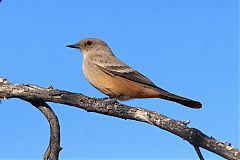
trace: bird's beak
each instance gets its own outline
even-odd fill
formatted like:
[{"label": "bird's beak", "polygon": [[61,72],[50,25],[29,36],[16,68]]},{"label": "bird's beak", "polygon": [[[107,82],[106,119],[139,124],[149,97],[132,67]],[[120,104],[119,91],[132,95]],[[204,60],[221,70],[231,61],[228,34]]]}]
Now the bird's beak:
[{"label": "bird's beak", "polygon": [[79,48],[78,44],[76,43],[77,44],[68,45],[65,47],[74,48]]}]

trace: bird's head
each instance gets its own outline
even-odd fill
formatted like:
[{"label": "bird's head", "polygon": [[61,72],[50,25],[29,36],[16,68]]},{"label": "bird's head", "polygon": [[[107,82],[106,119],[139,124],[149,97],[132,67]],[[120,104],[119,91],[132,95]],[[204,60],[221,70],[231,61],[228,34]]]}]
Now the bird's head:
[{"label": "bird's head", "polygon": [[67,45],[66,47],[78,49],[80,49],[80,50],[84,56],[85,55],[86,55],[94,53],[94,54],[104,52],[109,52],[109,50],[111,54],[111,50],[105,42],[97,38],[87,38],[85,39],[84,39],[76,43],[71,45]]}]

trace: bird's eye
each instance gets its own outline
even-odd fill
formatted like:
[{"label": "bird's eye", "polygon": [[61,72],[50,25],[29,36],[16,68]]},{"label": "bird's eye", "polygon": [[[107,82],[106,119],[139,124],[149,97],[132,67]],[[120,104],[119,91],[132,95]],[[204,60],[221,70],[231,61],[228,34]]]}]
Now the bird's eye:
[{"label": "bird's eye", "polygon": [[91,41],[87,41],[86,44],[86,46],[88,46],[92,45],[92,42]]}]

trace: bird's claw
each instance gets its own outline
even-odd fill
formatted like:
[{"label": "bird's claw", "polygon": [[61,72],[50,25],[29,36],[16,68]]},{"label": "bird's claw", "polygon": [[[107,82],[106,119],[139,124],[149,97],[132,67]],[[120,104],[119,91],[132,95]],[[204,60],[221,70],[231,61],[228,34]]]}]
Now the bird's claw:
[{"label": "bird's claw", "polygon": [[102,98],[104,99],[103,102],[109,104],[113,104],[117,102],[117,99],[116,98],[112,98],[106,97],[108,98]]}]

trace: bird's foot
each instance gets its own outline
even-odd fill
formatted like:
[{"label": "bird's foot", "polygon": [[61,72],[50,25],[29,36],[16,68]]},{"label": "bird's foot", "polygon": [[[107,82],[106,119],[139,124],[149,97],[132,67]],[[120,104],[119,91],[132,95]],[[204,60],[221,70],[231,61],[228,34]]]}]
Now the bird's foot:
[{"label": "bird's foot", "polygon": [[107,98],[103,98],[103,102],[109,104],[114,104],[118,101],[117,100],[116,98],[105,97]]}]

